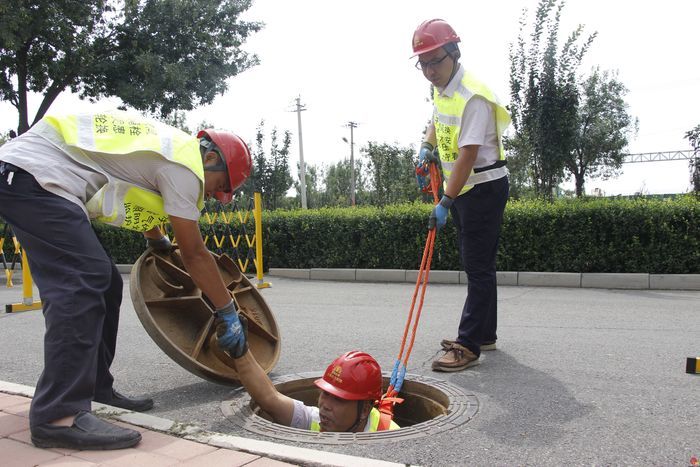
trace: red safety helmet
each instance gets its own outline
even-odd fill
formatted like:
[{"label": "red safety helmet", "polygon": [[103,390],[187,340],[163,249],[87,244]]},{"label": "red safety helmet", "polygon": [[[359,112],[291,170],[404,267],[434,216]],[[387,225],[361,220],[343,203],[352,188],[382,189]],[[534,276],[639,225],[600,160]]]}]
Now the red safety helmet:
[{"label": "red safety helmet", "polygon": [[449,43],[457,43],[461,40],[452,27],[448,23],[441,19],[433,19],[425,21],[418,26],[413,36],[412,45],[414,54],[413,57],[439,48]]},{"label": "red safety helmet", "polygon": [[223,203],[228,203],[233,199],[233,194],[245,181],[250,176],[252,167],[252,160],[249,149],[242,139],[236,135],[231,133],[210,129],[200,130],[197,134],[197,138],[206,137],[215,144],[225,161],[231,187],[231,191],[225,192],[215,192],[214,196]]},{"label": "red safety helmet", "polygon": [[382,378],[380,366],[374,358],[366,353],[358,351],[350,351],[335,359],[327,368],[322,378],[315,380],[314,384],[322,390],[342,399],[349,400],[380,400],[382,395]]}]

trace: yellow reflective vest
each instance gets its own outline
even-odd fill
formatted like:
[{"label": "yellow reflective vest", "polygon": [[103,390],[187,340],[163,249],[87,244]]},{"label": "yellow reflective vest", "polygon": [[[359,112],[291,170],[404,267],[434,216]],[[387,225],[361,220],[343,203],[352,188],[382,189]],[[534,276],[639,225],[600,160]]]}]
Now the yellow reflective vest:
[{"label": "yellow reflective vest", "polygon": [[[505,154],[502,142],[502,136],[511,121],[509,113],[489,88],[469,73],[466,70],[455,92],[450,96],[441,96],[437,88],[434,89],[434,105],[435,109],[434,124],[436,132],[437,144],[441,161],[445,188],[459,154],[458,141],[462,118],[465,108],[471,97],[478,95],[490,102],[495,107],[496,127],[500,155],[499,160],[505,160]],[[473,170],[461,191],[460,195],[471,189],[474,185],[495,179],[507,173],[504,166],[493,170],[484,170],[477,173]]]},{"label": "yellow reflective vest", "polygon": [[[136,115],[116,110],[102,113],[55,116],[51,115],[45,116],[42,120],[50,125],[70,147],[107,154],[122,155],[137,154],[145,152],[155,153],[167,160],[178,163],[192,171],[200,181],[200,192],[198,202],[199,210],[204,206],[204,170],[197,139],[179,130],[156,121]],[[168,216],[165,212],[163,200],[159,193],[146,189],[124,181],[108,177],[110,181],[85,203],[90,219],[136,231],[145,231],[168,221]]]},{"label": "yellow reflective vest", "polygon": [[[379,424],[380,418],[380,411],[376,408],[372,408],[370,412],[369,417],[370,427],[369,432],[376,432]],[[320,432],[320,421],[318,418],[318,413],[316,412],[310,426],[309,430],[317,432]],[[400,428],[398,424],[396,424],[392,419],[389,430],[396,430]]]}]

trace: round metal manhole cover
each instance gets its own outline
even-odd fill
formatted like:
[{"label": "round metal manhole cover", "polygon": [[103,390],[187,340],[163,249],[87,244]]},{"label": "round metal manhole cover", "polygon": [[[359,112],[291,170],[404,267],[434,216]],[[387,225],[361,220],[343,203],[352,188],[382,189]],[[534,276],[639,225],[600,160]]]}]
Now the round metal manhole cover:
[{"label": "round metal manhole cover", "polygon": [[[383,442],[425,437],[452,429],[468,422],[478,413],[479,403],[475,395],[467,394],[460,388],[445,381],[421,375],[407,375],[400,396],[405,399],[403,403],[395,406],[394,420],[403,428],[396,430],[370,433],[366,432],[356,433],[318,432],[288,427],[273,423],[269,418],[257,405],[243,388],[239,389],[234,399],[221,402],[222,411],[228,420],[247,431],[276,439],[319,444],[365,444],[375,442]],[[322,376],[322,373],[300,373],[273,378],[272,382],[281,393],[310,405],[316,405],[319,393],[313,381]],[[384,374],[385,390],[388,383],[388,375]]]},{"label": "round metal manhole cover", "polygon": [[[222,384],[238,384],[238,377],[233,359],[217,346],[214,309],[186,270],[179,250],[176,245],[169,253],[155,253],[150,249],[146,250],[133,266],[130,278],[130,291],[136,314],[150,337],[173,360],[188,371],[207,380]],[[273,313],[257,289],[228,256],[211,253],[224,282],[239,310],[248,320],[248,342],[252,353],[266,374],[272,370],[279,358],[281,343],[279,331]]]}]

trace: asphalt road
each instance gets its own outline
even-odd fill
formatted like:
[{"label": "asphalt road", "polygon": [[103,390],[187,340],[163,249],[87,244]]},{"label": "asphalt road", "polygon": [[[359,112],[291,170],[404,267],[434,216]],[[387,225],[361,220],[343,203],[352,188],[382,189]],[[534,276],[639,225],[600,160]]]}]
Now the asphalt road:
[{"label": "asphalt road", "polygon": [[[499,287],[499,350],[485,353],[479,366],[453,374],[432,373],[430,366],[442,338],[454,338],[466,290],[463,285],[430,285],[419,330],[408,371],[447,381],[479,399],[479,411],[468,423],[428,437],[380,443],[333,446],[293,443],[289,444],[390,461],[431,466],[462,465],[689,465],[691,456],[700,457],[700,376],[685,374],[685,357],[700,357],[700,291],[647,291],[511,287]],[[274,287],[261,291],[274,312],[282,333],[281,357],[271,376],[322,371],[334,357],[353,348],[372,353],[388,371],[397,354],[413,288],[411,284],[342,283],[271,278]],[[153,343],[135,315],[128,292],[128,279],[125,275],[125,290],[117,354],[113,367],[117,390],[132,395],[147,394],[155,399],[154,415],[226,433],[278,442],[240,429],[223,415],[221,403],[234,397],[236,389],[204,381],[178,366]],[[43,320],[39,311],[0,315],[0,380],[34,386],[42,367]],[[0,286],[0,304],[13,303],[21,299],[21,286],[10,290]]]}]

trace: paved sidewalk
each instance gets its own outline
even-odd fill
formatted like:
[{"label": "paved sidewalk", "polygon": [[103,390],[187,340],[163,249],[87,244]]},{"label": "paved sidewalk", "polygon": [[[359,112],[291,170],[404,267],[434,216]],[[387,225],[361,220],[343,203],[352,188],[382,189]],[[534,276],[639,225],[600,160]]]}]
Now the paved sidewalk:
[{"label": "paved sidewalk", "polygon": [[4,393],[0,393],[0,450],[2,457],[0,463],[5,467],[22,466],[94,466],[98,465],[131,466],[205,466],[209,467],[224,466],[286,466],[293,465],[273,459],[239,451],[196,442],[121,422],[116,423],[139,431],[142,435],[142,441],[134,448],[110,451],[81,451],[66,449],[41,449],[34,446],[30,438],[28,415],[31,398]]},{"label": "paved sidewalk", "polygon": [[76,466],[98,466],[163,467],[167,466],[212,467],[233,467],[237,466],[264,467],[278,467],[298,465],[363,466],[397,467],[401,465],[377,460],[294,447],[211,432],[192,425],[183,425],[166,419],[124,410],[103,404],[93,403],[93,413],[114,423],[139,431],[142,435],[142,441],[133,448],[107,451],[83,451],[68,449],[43,449],[35,447],[31,441],[28,416],[33,388],[26,386],[0,381],[0,466],[5,467],[47,466],[71,467]]}]

